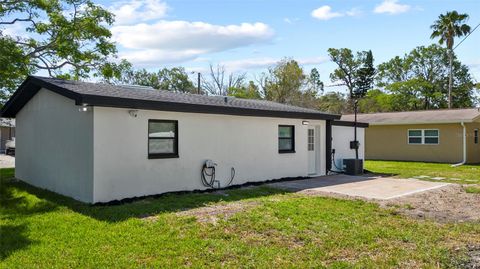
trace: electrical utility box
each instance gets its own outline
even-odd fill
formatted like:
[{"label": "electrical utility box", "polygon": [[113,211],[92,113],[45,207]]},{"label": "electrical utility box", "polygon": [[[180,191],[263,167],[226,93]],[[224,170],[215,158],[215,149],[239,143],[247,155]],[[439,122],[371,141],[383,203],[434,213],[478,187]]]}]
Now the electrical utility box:
[{"label": "electrical utility box", "polygon": [[363,174],[363,160],[361,159],[343,159],[343,164],[345,168],[344,167],[345,174],[350,175],[359,175]]}]

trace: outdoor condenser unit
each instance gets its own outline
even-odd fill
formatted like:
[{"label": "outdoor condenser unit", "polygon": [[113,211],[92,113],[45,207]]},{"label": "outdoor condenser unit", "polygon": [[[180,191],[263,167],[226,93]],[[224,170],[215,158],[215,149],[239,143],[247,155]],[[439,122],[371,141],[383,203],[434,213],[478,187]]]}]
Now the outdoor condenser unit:
[{"label": "outdoor condenser unit", "polygon": [[343,162],[345,174],[352,175],[358,175],[363,174],[363,160],[361,159],[343,159]]}]

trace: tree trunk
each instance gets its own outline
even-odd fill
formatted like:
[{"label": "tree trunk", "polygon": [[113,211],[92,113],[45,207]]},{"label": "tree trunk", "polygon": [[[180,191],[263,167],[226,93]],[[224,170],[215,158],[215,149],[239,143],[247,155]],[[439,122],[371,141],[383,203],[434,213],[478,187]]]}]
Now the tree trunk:
[{"label": "tree trunk", "polygon": [[451,109],[452,107],[452,83],[453,77],[452,70],[452,66],[453,50],[451,49],[449,49],[449,79],[448,96],[448,108]]}]

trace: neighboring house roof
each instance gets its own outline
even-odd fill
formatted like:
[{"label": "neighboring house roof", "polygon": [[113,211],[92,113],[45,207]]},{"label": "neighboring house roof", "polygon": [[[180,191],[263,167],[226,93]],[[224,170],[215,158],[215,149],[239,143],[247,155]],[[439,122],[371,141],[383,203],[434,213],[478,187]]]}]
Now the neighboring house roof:
[{"label": "neighboring house roof", "polygon": [[14,117],[17,113],[41,88],[45,88],[75,101],[76,105],[83,105],[113,107],[169,111],[218,114],[291,118],[316,119],[332,120],[339,119],[340,115],[325,113],[316,110],[287,105],[263,100],[254,100],[220,96],[211,96],[183,93],[175,93],[170,91],[145,89],[139,87],[119,86],[101,83],[91,83],[33,76],[29,76],[8,101],[0,112],[1,117]]},{"label": "neighboring house roof", "polygon": [[[358,114],[357,117],[358,121],[369,123],[371,125],[388,125],[411,124],[424,124],[447,123],[457,123],[464,122],[466,123],[480,120],[480,108],[468,108],[466,109],[449,109],[429,110],[421,111],[399,112],[374,113],[370,114]],[[354,120],[354,115],[352,114],[341,116],[341,120],[352,121]]]},{"label": "neighboring house roof", "polygon": [[9,128],[15,127],[15,119],[1,118],[0,119],[0,127],[11,127]]}]

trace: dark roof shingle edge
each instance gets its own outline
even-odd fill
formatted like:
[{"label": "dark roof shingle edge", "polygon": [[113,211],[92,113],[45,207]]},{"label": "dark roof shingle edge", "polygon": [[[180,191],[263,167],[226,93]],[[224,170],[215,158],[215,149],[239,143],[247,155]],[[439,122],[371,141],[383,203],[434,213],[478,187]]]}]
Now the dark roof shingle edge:
[{"label": "dark roof shingle edge", "polygon": [[23,107],[41,88],[45,88],[75,101],[76,105],[88,104],[94,106],[112,107],[138,109],[181,112],[215,114],[221,114],[243,116],[272,117],[309,119],[332,120],[340,119],[340,115],[319,112],[299,111],[292,111],[269,109],[259,109],[242,107],[226,106],[219,106],[208,104],[203,104],[179,102],[140,99],[109,96],[98,94],[82,94],[50,82],[45,78],[29,76],[20,86],[4,106],[0,112],[0,117],[14,118]]}]

